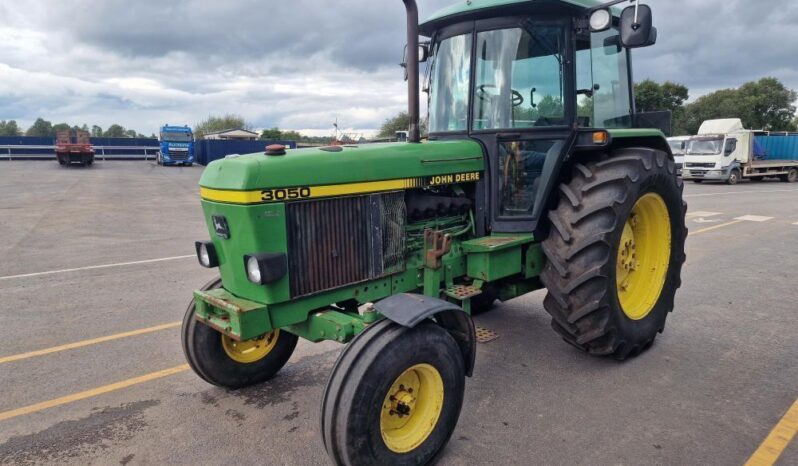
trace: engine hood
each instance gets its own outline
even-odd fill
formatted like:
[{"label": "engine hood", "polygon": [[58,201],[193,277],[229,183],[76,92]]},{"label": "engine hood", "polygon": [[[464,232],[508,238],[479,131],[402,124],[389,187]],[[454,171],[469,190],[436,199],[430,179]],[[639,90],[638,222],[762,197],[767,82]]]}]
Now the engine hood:
[{"label": "engine hood", "polygon": [[452,174],[482,172],[484,168],[483,154],[480,144],[469,140],[429,141],[421,144],[394,143],[288,150],[285,156],[266,156],[263,152],[218,160],[209,164],[204,171],[199,182],[201,187],[211,190],[246,191],[281,188],[320,186],[418,178]]}]

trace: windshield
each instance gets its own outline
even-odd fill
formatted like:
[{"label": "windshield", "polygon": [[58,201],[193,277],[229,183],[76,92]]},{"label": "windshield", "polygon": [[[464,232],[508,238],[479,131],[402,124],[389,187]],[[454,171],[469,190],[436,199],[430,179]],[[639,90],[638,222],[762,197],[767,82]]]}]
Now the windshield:
[{"label": "windshield", "polygon": [[686,151],[686,141],[669,141],[669,143],[671,150],[674,155],[684,155]]},{"label": "windshield", "polygon": [[166,142],[191,142],[193,139],[192,133],[172,132],[160,132],[160,140]]},{"label": "windshield", "polygon": [[723,138],[703,138],[701,139],[694,139],[689,142],[687,151],[687,155],[717,155],[721,153],[723,145]]},{"label": "windshield", "polygon": [[429,122],[429,132],[433,133],[438,132],[467,131],[468,99],[470,80],[471,45],[472,41],[470,33],[445,39],[439,43],[435,52],[430,77]]},{"label": "windshield", "polygon": [[478,32],[477,37],[477,55],[474,103],[474,130],[557,126],[565,124],[563,71],[564,33],[562,27],[537,25],[530,22],[527,27]]}]

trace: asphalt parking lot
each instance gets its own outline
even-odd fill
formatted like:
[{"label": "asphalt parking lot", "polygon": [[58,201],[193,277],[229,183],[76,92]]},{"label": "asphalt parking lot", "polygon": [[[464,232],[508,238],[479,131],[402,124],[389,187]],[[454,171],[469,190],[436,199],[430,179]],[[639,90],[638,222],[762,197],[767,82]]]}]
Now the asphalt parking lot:
[{"label": "asphalt parking lot", "polygon": [[[319,434],[319,407],[326,378],[341,346],[301,342],[289,365],[271,382],[236,392],[209,386],[186,368],[180,345],[179,324],[192,291],[215,276],[196,263],[193,240],[207,238],[196,185],[203,167],[160,167],[151,162],[98,162],[92,169],[64,168],[53,162],[1,162],[0,167],[0,367],[0,464],[329,464]],[[500,338],[479,346],[475,376],[467,381],[466,398],[459,424],[441,459],[443,465],[484,464],[679,464],[739,465],[751,458],[798,397],[798,185],[766,181],[735,186],[687,184],[689,236],[682,288],[665,332],[645,355],[624,363],[588,357],[567,345],[550,329],[541,291],[497,306],[493,311],[477,318],[477,324],[497,332]],[[785,448],[779,464],[798,464],[798,439]]]}]

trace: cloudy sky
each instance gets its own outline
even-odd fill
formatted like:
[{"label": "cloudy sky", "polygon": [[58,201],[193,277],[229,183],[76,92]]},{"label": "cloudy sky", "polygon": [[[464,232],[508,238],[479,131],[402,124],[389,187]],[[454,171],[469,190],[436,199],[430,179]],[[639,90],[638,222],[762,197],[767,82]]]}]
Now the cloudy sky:
[{"label": "cloudy sky", "polygon": [[[381,122],[406,107],[402,70],[398,67],[404,42],[404,10],[400,0],[169,0],[62,0],[0,0],[0,119],[16,119],[24,128],[39,116],[54,122],[108,126],[115,122],[148,134],[164,123],[192,125],[211,114],[235,113],[243,115],[256,128],[277,127],[327,135],[336,117],[342,126],[368,133],[379,127]],[[791,0],[650,0],[659,32],[659,45],[635,52],[635,79],[675,80],[690,86],[692,98],[717,88],[730,87],[767,75],[777,77],[790,87],[798,90],[798,2]],[[422,18],[454,0],[418,0]]]}]

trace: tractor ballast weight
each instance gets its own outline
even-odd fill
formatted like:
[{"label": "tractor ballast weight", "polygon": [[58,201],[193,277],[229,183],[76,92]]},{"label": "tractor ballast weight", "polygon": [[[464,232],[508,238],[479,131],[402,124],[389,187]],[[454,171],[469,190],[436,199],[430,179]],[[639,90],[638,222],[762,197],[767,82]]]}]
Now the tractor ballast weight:
[{"label": "tractor ballast weight", "polygon": [[[568,343],[588,353],[626,360],[649,348],[673,308],[684,256],[686,206],[669,147],[661,130],[641,127],[634,111],[629,49],[655,43],[650,8],[636,4],[622,11],[593,0],[475,0],[444,9],[419,26],[415,1],[404,0],[407,16],[406,64],[410,119],[408,143],[373,144],[262,153],[231,157],[211,163],[201,176],[200,193],[210,239],[195,244],[200,265],[219,269],[221,278],[196,291],[183,320],[183,348],[192,370],[209,383],[233,389],[267,381],[289,360],[299,337],[312,342],[331,340],[347,344],[332,371],[322,401],[321,436],[328,453],[337,464],[424,464],[434,459],[453,432],[462,406],[466,378],[473,371],[476,342],[471,315],[489,310],[497,299],[506,300],[546,287],[545,308],[552,316],[551,327]],[[432,59],[424,87],[429,100],[428,137],[419,138],[419,60]],[[419,32],[430,39],[419,58]]]}]

